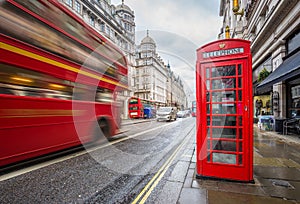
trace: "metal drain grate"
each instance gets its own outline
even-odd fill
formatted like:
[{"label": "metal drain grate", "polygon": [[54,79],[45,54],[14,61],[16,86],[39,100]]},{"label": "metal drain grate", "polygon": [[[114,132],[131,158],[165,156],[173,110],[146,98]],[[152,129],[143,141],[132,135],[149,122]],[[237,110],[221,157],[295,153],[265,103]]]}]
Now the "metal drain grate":
[{"label": "metal drain grate", "polygon": [[278,186],[285,187],[291,189],[295,189],[295,187],[291,185],[288,181],[282,180],[271,179],[271,181],[274,186]]}]

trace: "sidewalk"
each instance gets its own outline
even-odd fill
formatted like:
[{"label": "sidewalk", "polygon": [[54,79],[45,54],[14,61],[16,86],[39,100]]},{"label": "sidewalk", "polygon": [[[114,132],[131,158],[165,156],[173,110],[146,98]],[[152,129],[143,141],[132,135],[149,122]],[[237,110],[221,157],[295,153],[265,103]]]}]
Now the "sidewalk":
[{"label": "sidewalk", "polygon": [[[248,183],[241,183],[213,180],[203,180],[195,178],[196,157],[195,156],[195,143],[193,140],[188,148],[193,148],[193,153],[190,157],[184,180],[178,198],[177,203],[186,204],[196,203],[200,204],[205,203],[214,204],[255,203],[253,204],[268,203],[276,204],[291,203],[300,203],[300,139],[296,136],[288,136],[280,135],[275,132],[270,132],[259,130],[255,125],[254,130],[254,184]],[[173,171],[178,173],[179,165],[176,165]]]}]

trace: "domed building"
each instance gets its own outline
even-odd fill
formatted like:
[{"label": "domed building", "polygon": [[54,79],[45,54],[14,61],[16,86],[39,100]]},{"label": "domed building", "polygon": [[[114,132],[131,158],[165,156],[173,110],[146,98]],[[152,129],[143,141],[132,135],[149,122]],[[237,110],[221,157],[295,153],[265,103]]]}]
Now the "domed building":
[{"label": "domed building", "polygon": [[148,51],[156,52],[156,44],[154,40],[149,36],[149,31],[147,31],[147,35],[146,37],[142,39],[141,44],[141,49],[145,51],[147,50]]},{"label": "domed building", "polygon": [[134,17],[135,19],[134,13],[128,6],[124,4],[124,0],[122,0],[122,4],[116,6],[115,8],[115,12],[114,16],[116,19],[122,26],[125,30],[125,36],[130,42],[131,43],[126,42],[120,45],[124,45],[125,50],[126,50],[132,53],[133,51],[134,53],[135,37],[135,26]]},{"label": "domed building", "polygon": [[166,65],[162,59],[156,51],[156,44],[152,37],[149,36],[149,31],[147,31],[146,37],[142,38],[140,45],[137,46],[136,55],[136,63],[135,72],[133,73],[134,83],[133,90],[136,97],[143,99],[155,101],[157,106],[176,106],[180,108],[184,107],[184,102],[180,102],[186,97],[184,91],[183,87],[182,82],[179,77],[175,77],[174,73],[171,70],[169,63]]}]

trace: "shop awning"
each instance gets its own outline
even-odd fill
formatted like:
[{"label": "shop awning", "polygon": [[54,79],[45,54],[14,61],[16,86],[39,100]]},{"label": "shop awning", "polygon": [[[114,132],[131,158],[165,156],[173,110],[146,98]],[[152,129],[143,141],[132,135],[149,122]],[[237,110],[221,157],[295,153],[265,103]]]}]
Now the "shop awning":
[{"label": "shop awning", "polygon": [[285,60],[284,61],[281,65],[264,80],[258,85],[256,91],[259,93],[263,93],[270,89],[270,87],[274,84],[279,82],[288,80],[298,75],[300,76],[300,51],[299,51],[293,55]]}]

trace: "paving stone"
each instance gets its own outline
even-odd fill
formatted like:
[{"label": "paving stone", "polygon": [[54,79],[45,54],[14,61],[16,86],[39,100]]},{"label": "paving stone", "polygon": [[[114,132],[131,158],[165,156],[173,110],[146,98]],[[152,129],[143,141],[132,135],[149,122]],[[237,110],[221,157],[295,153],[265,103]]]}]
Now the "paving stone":
[{"label": "paving stone", "polygon": [[251,184],[245,183],[240,183],[228,182],[224,181],[226,182],[219,182],[218,185],[218,190],[222,191],[238,193],[247,194],[258,195],[262,195],[260,196],[266,195],[261,186],[259,186]]},{"label": "paving stone", "polygon": [[196,167],[196,163],[191,163],[189,167],[191,169],[195,169]]},{"label": "paving stone", "polygon": [[259,177],[274,179],[273,178],[284,180],[287,180],[300,181],[300,172],[299,170],[295,168],[279,167],[272,167],[258,166],[254,166],[254,173]]},{"label": "paving stone", "polygon": [[268,203],[275,204],[289,204],[292,202],[290,201],[289,201],[277,198],[273,198],[264,196],[251,195],[247,194],[243,194],[227,192],[219,191],[208,190],[207,193],[207,199],[209,204],[239,204],[243,203],[248,204],[264,204]]},{"label": "paving stone", "polygon": [[217,190],[218,188],[218,182],[220,181],[212,180],[207,180],[195,179],[194,181],[193,179],[192,188],[205,189],[210,189]]},{"label": "paving stone", "polygon": [[206,197],[207,199],[207,191],[204,189],[187,188],[183,188],[180,196],[178,202],[178,204],[191,204],[195,203],[200,204],[206,204],[208,203]]},{"label": "paving stone", "polygon": [[179,198],[180,193],[183,184],[179,182],[173,182],[167,181],[162,190],[155,201],[156,204],[176,203]]},{"label": "paving stone", "polygon": [[189,187],[193,187],[192,186],[193,179],[194,171],[193,169],[189,169],[186,177],[184,183],[183,187],[187,187],[185,188]]},{"label": "paving stone", "polygon": [[189,164],[189,162],[183,161],[179,161],[176,165],[171,175],[168,179],[170,181],[174,181],[184,183],[185,178],[188,170]]}]

